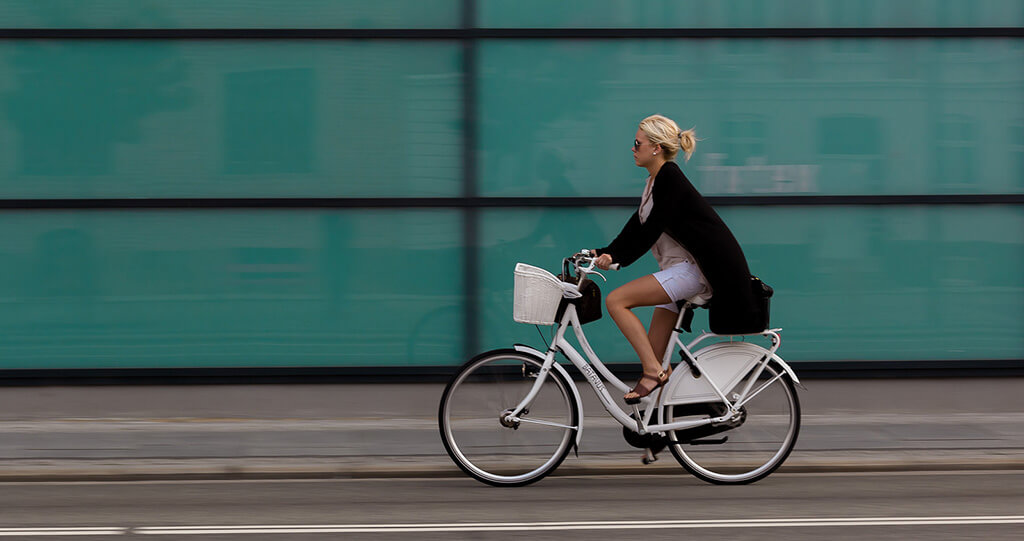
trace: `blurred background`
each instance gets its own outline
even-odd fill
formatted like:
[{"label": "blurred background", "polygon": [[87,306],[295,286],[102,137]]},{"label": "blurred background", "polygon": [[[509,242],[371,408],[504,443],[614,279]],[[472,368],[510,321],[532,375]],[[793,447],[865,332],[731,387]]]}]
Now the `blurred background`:
[{"label": "blurred background", "polygon": [[[1013,363],[1024,361],[1024,110],[1024,4],[1015,0],[765,0],[695,1],[378,0],[374,2],[197,0],[5,0],[0,9],[0,293],[0,370],[148,368],[349,367],[384,373],[396,367],[427,370],[454,367],[476,352],[517,342],[541,344],[536,329],[512,322],[512,269],[518,260],[557,271],[563,256],[608,244],[634,210],[647,173],[633,165],[630,149],[638,121],[653,113],[669,116],[702,139],[683,171],[714,204],[744,248],[753,272],[774,287],[772,326],[784,328],[783,356],[794,363],[883,361]],[[593,344],[605,362],[635,362],[630,347],[607,317],[587,327]],[[605,292],[657,268],[647,257],[601,284]]]}]

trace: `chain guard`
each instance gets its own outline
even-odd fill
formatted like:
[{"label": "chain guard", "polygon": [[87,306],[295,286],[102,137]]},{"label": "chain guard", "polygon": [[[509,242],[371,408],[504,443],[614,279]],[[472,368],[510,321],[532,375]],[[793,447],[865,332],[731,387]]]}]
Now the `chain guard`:
[{"label": "chain guard", "polygon": [[[727,431],[739,427],[746,421],[747,411],[744,405],[740,410],[740,414],[738,418],[716,425],[704,425],[688,429],[676,430],[675,435],[678,443],[687,443]],[[724,405],[720,403],[698,403],[673,406],[673,419],[677,420],[681,417],[692,416],[718,417],[727,413]]]},{"label": "chain guard", "polygon": [[[663,447],[667,444],[667,438],[662,435],[651,433],[642,435],[624,425],[622,431],[627,443],[632,446],[643,449]],[[634,414],[630,414],[630,418],[635,420]]]},{"label": "chain guard", "polygon": [[[687,443],[727,431],[739,427],[745,422],[747,415],[746,407],[740,407],[740,416],[736,419],[717,425],[705,425],[688,429],[676,430],[675,434],[677,443]],[[682,417],[698,416],[707,417],[719,417],[727,411],[722,403],[697,403],[673,406],[673,419],[678,420]],[[666,436],[652,433],[641,435],[623,425],[623,435],[626,442],[633,447],[644,449],[664,448],[669,442]],[[634,415],[630,413],[630,419],[635,419]]]}]

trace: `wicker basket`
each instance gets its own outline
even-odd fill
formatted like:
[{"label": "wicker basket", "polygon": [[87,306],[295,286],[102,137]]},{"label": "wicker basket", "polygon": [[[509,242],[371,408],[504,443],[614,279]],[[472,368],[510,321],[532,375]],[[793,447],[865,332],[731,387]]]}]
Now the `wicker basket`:
[{"label": "wicker basket", "polygon": [[514,303],[513,318],[516,322],[540,325],[553,325],[557,310],[565,291],[561,281],[553,274],[543,269],[518,262],[514,271]]}]

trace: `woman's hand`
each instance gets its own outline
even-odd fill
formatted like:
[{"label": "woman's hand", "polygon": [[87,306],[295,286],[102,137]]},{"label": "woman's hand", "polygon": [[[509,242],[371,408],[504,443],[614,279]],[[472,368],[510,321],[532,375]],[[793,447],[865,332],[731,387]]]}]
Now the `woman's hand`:
[{"label": "woman's hand", "polygon": [[603,270],[609,270],[610,266],[613,262],[611,255],[607,253],[602,254],[594,260],[597,267]]}]

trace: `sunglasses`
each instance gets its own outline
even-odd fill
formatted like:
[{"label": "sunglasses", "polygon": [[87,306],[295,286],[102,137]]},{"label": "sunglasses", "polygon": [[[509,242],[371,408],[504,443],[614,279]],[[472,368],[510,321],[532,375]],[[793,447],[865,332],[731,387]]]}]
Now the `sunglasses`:
[{"label": "sunglasses", "polygon": [[634,143],[632,149],[633,150],[635,151],[639,149],[642,144],[642,143],[635,139],[634,138]]}]

